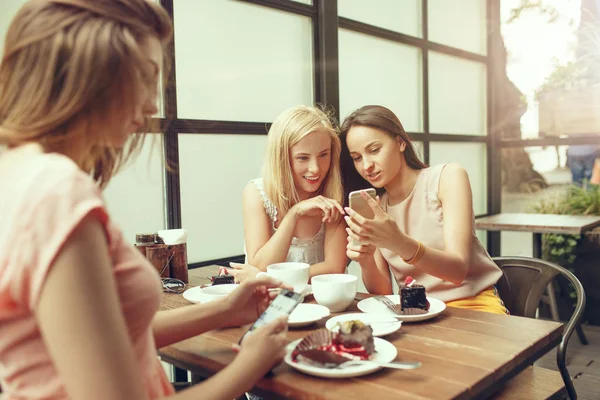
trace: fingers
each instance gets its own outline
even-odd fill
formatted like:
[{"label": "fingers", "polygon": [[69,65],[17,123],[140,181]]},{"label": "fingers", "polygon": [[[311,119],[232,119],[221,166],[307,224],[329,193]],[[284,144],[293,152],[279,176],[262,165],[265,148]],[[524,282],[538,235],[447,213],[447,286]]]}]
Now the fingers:
[{"label": "fingers", "polygon": [[287,332],[288,322],[288,316],[282,316],[266,324],[259,328],[261,332],[267,335],[274,335],[279,334],[283,332],[284,336]]},{"label": "fingers", "polygon": [[231,261],[229,265],[235,270],[238,270],[245,269],[247,265],[247,264],[236,263]]},{"label": "fingers", "polygon": [[380,206],[378,200],[375,199],[370,196],[364,190],[360,192],[361,196],[373,210],[375,214],[375,217],[385,214],[381,207]]},{"label": "fingers", "polygon": [[[358,235],[363,237],[368,238],[367,234],[370,230],[364,224],[365,219],[357,213],[352,210],[348,208],[346,209],[353,213],[349,216],[344,217],[345,221],[352,232]],[[362,219],[363,223],[360,222],[359,219]]]}]

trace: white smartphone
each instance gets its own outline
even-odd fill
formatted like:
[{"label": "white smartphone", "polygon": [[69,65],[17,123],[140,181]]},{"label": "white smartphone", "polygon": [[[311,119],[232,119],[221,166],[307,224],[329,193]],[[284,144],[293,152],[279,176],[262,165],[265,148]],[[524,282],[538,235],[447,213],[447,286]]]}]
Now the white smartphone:
[{"label": "white smartphone", "polygon": [[[365,199],[363,199],[360,193],[363,190],[357,190],[359,191],[354,191],[349,194],[349,204],[350,208],[362,216],[368,219],[374,219],[374,213],[372,209]],[[374,199],[376,199],[376,191],[372,188],[364,189],[365,192]],[[353,240],[352,243],[354,245],[361,244]]]},{"label": "white smartphone", "polygon": [[358,213],[362,216],[369,219],[374,219],[374,213],[372,209],[365,199],[363,199],[360,193],[361,191],[365,191],[368,195],[374,199],[376,199],[376,191],[372,188],[367,189],[354,191],[349,194],[349,202],[350,208]]},{"label": "white smartphone", "polygon": [[245,336],[259,327],[264,325],[284,315],[289,316],[289,315],[303,299],[303,295],[286,289],[283,289],[260,316],[244,334],[240,339],[238,343],[241,343]]}]

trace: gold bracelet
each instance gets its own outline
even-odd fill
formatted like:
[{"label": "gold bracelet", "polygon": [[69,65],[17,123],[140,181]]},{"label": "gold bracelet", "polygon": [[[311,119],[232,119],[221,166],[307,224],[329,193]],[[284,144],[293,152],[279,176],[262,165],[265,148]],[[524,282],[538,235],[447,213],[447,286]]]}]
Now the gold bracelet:
[{"label": "gold bracelet", "polygon": [[417,241],[418,245],[417,249],[414,255],[409,259],[405,259],[401,257],[404,262],[408,264],[413,264],[413,265],[423,256],[425,249],[425,248],[420,241]]}]

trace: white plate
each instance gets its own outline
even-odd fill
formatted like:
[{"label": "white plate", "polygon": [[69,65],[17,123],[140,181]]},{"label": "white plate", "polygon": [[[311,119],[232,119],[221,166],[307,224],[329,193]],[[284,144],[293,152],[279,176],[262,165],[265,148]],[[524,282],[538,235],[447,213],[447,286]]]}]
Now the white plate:
[{"label": "white plate", "polygon": [[312,286],[309,284],[306,284],[302,285],[298,285],[293,287],[294,291],[296,291],[302,295],[304,297],[308,296],[308,295],[312,294]]},{"label": "white plate", "polygon": [[223,284],[213,286],[201,287],[199,286],[191,288],[187,290],[183,293],[183,297],[187,300],[193,303],[204,303],[212,301],[226,296],[234,290],[240,285],[236,284]]},{"label": "white plate", "polygon": [[309,325],[320,320],[325,317],[329,316],[330,312],[328,308],[320,305],[314,304],[299,304],[291,313],[288,318],[288,327],[300,327],[304,326]]},{"label": "white plate", "polygon": [[353,320],[359,320],[366,324],[370,325],[373,331],[373,336],[384,336],[393,333],[400,329],[402,322],[397,319],[397,318],[364,313],[353,313],[349,314],[344,314],[333,317],[328,320],[325,325],[327,329],[331,330],[335,329],[338,322]]},{"label": "white plate", "polygon": [[[384,304],[372,297],[360,301],[357,305],[358,309],[366,313],[377,314],[383,316],[394,317],[404,322],[414,322],[421,321],[433,318],[443,312],[446,307],[445,303],[438,299],[430,297],[426,297],[430,304],[430,308],[427,313],[418,315],[398,315],[387,308]],[[399,304],[399,295],[386,295],[390,300],[396,304]]]},{"label": "white plate", "polygon": [[[352,366],[339,369],[328,369],[302,363],[292,362],[291,353],[302,339],[299,339],[290,343],[287,347],[287,353],[284,359],[285,363],[298,370],[309,375],[328,378],[347,378],[365,375],[376,371],[383,368],[376,364],[368,364]],[[381,338],[374,337],[375,352],[371,357],[372,360],[386,363],[394,360],[397,355],[397,349],[393,344]]]}]

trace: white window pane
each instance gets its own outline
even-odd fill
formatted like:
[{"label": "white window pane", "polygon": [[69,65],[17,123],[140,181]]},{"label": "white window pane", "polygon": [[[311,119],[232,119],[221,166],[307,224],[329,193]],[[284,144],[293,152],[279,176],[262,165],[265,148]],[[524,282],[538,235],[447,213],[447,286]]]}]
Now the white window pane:
[{"label": "white window pane", "polygon": [[487,250],[488,246],[487,245],[487,238],[488,232],[484,230],[476,230],[476,235],[478,239],[484,248]]},{"label": "white window pane", "polygon": [[314,4],[313,3],[312,0],[290,0],[292,1],[305,4],[310,5]]},{"label": "white window pane", "polygon": [[347,18],[379,27],[413,36],[422,37],[421,18],[421,0],[372,0],[368,1],[360,0],[338,0],[338,16]]},{"label": "white window pane", "polygon": [[410,132],[422,132],[422,71],[421,50],[415,47],[402,44],[342,29],[339,32],[339,54],[340,114],[342,118],[348,115],[353,111],[365,105],[372,104],[382,105],[392,110],[400,119],[405,129]]},{"label": "white window pane", "polygon": [[243,254],[244,250],[242,207],[242,192],[245,185],[251,180],[259,177],[265,152],[267,135],[263,135],[181,134],[179,138],[182,218],[182,225],[189,233],[187,250],[189,263],[197,262]]},{"label": "white window pane", "polygon": [[417,141],[413,141],[412,143],[415,150],[419,159],[424,162],[424,153],[423,149],[424,147],[423,142]]},{"label": "white window pane", "polygon": [[482,54],[486,54],[486,40],[487,36],[486,31],[486,1],[482,0],[462,0],[458,1],[440,0],[428,0],[428,40],[476,53]]},{"label": "white window pane", "polygon": [[4,46],[6,34],[10,25],[10,24],[20,8],[28,0],[2,0],[0,7],[0,56],[2,56],[4,52]]},{"label": "white window pane", "polygon": [[486,64],[458,58],[435,52],[429,52],[429,95],[430,129],[431,133],[447,133],[477,135],[487,135],[487,87]]},{"label": "white window pane", "polygon": [[473,195],[473,206],[475,214],[483,214],[487,213],[487,152],[485,143],[468,143],[446,142],[432,142],[430,145],[430,165],[433,166],[444,163],[453,162],[460,164],[468,173]]},{"label": "white window pane", "polygon": [[165,194],[162,134],[149,134],[140,155],[115,176],[104,191],[104,195],[111,218],[121,227],[125,240],[131,243],[135,243],[135,235],[139,233],[152,233],[165,228]]},{"label": "white window pane", "polygon": [[282,110],[301,104],[313,104],[313,78],[312,23],[310,18],[247,3],[223,0],[176,0],[174,10],[178,113],[178,118],[265,122],[272,121]]},{"label": "white window pane", "polygon": [[501,256],[514,256],[533,257],[533,237],[532,233],[526,232],[520,232],[502,231],[500,236],[501,246]]}]

